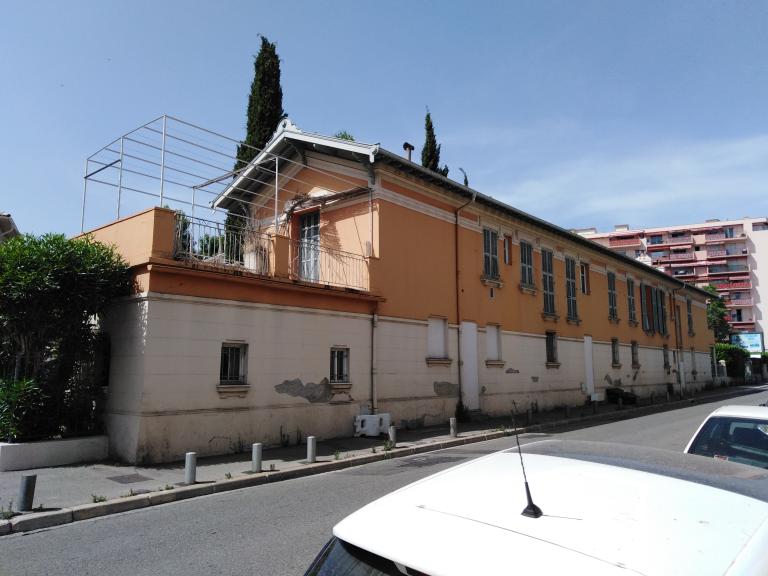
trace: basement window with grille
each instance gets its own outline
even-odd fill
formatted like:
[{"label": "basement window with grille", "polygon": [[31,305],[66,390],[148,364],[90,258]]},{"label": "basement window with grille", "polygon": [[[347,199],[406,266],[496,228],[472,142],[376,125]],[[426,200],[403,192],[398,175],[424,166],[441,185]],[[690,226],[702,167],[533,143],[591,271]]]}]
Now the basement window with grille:
[{"label": "basement window with grille", "polygon": [[246,378],[247,350],[247,344],[242,343],[224,342],[221,348],[220,377],[220,385],[242,385],[247,383]]},{"label": "basement window with grille", "polygon": [[219,382],[217,388],[220,398],[237,397],[243,397],[247,394],[250,387],[247,382],[247,358],[248,344],[239,342],[223,342],[221,348],[220,373]]},{"label": "basement window with grille", "polygon": [[330,382],[335,384],[338,383],[349,383],[349,348],[339,347],[331,348],[330,357]]}]

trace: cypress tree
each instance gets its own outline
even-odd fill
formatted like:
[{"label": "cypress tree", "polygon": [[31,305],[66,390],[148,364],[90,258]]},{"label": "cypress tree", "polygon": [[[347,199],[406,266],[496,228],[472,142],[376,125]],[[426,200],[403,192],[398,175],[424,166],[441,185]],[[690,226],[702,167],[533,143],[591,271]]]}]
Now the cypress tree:
[{"label": "cypress tree", "polygon": [[252,147],[261,149],[269,140],[285,115],[282,105],[282,96],[280,63],[275,44],[270,42],[265,36],[260,36],[261,40],[260,50],[254,61],[254,76],[249,97],[247,111],[246,137],[243,143],[238,147],[236,169],[244,166],[254,158],[259,152]]},{"label": "cypress tree", "polygon": [[[270,42],[265,36],[261,36],[261,46],[258,54],[254,60],[254,75],[248,100],[247,113],[246,136],[242,144],[238,145],[234,170],[241,169],[257,156],[272,136],[279,123],[285,116],[282,104],[282,97],[280,61],[275,44]],[[231,229],[242,229],[246,221],[244,216],[238,212],[246,214],[250,211],[241,206],[239,210],[228,212],[225,225]]]},{"label": "cypress tree", "polygon": [[421,153],[422,159],[422,166],[445,176],[447,176],[449,170],[447,166],[439,167],[441,145],[437,143],[433,124],[431,114],[427,108],[425,120],[425,143]]}]

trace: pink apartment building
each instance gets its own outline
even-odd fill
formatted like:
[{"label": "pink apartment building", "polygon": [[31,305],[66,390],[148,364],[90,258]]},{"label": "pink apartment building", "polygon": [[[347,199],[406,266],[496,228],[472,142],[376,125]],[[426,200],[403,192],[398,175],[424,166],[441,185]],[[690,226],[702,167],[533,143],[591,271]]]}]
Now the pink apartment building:
[{"label": "pink apartment building", "polygon": [[768,328],[768,218],[744,218],[739,220],[709,220],[703,223],[655,228],[631,229],[626,225],[617,225],[612,232],[599,232],[594,228],[574,230],[579,234],[619,253],[638,259],[679,279],[699,286],[714,285],[724,299],[729,312],[729,321],[733,332],[759,332],[764,334]]}]

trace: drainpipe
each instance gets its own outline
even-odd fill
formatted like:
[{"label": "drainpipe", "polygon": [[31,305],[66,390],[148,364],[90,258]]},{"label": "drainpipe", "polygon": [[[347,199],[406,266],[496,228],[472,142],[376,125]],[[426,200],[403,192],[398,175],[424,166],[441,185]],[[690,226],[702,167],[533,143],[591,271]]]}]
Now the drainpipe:
[{"label": "drainpipe", "polygon": [[377,399],[376,365],[375,344],[375,331],[378,321],[378,316],[377,312],[378,304],[377,302],[371,315],[371,326],[370,349],[370,386],[371,408],[371,413],[376,414],[378,410]]},{"label": "drainpipe", "polygon": [[458,385],[459,399],[463,404],[463,394],[461,345],[461,308],[460,285],[459,248],[459,212],[469,205],[475,202],[477,193],[473,192],[471,199],[459,207],[455,211],[455,282],[456,304],[457,332]]}]

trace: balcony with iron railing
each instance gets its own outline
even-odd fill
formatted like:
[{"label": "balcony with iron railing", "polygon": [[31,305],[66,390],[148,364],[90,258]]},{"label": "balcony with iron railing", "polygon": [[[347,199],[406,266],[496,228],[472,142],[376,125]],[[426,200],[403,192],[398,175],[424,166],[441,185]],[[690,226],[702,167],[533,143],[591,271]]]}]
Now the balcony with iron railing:
[{"label": "balcony with iron railing", "polygon": [[267,276],[281,276],[282,269],[290,280],[311,284],[364,291],[369,291],[369,272],[367,259],[360,255],[324,246],[321,242],[293,241],[281,236],[275,236],[250,230],[247,226],[243,229],[228,227],[224,224],[176,214],[174,233],[174,259],[220,268]]},{"label": "balcony with iron railing", "polygon": [[648,247],[661,247],[679,245],[689,245],[693,243],[693,239],[691,235],[685,235],[687,236],[664,237],[660,240],[648,240]]},{"label": "balcony with iron railing", "polygon": [[753,298],[741,298],[737,299],[726,300],[725,303],[727,307],[749,307],[753,306]]}]

